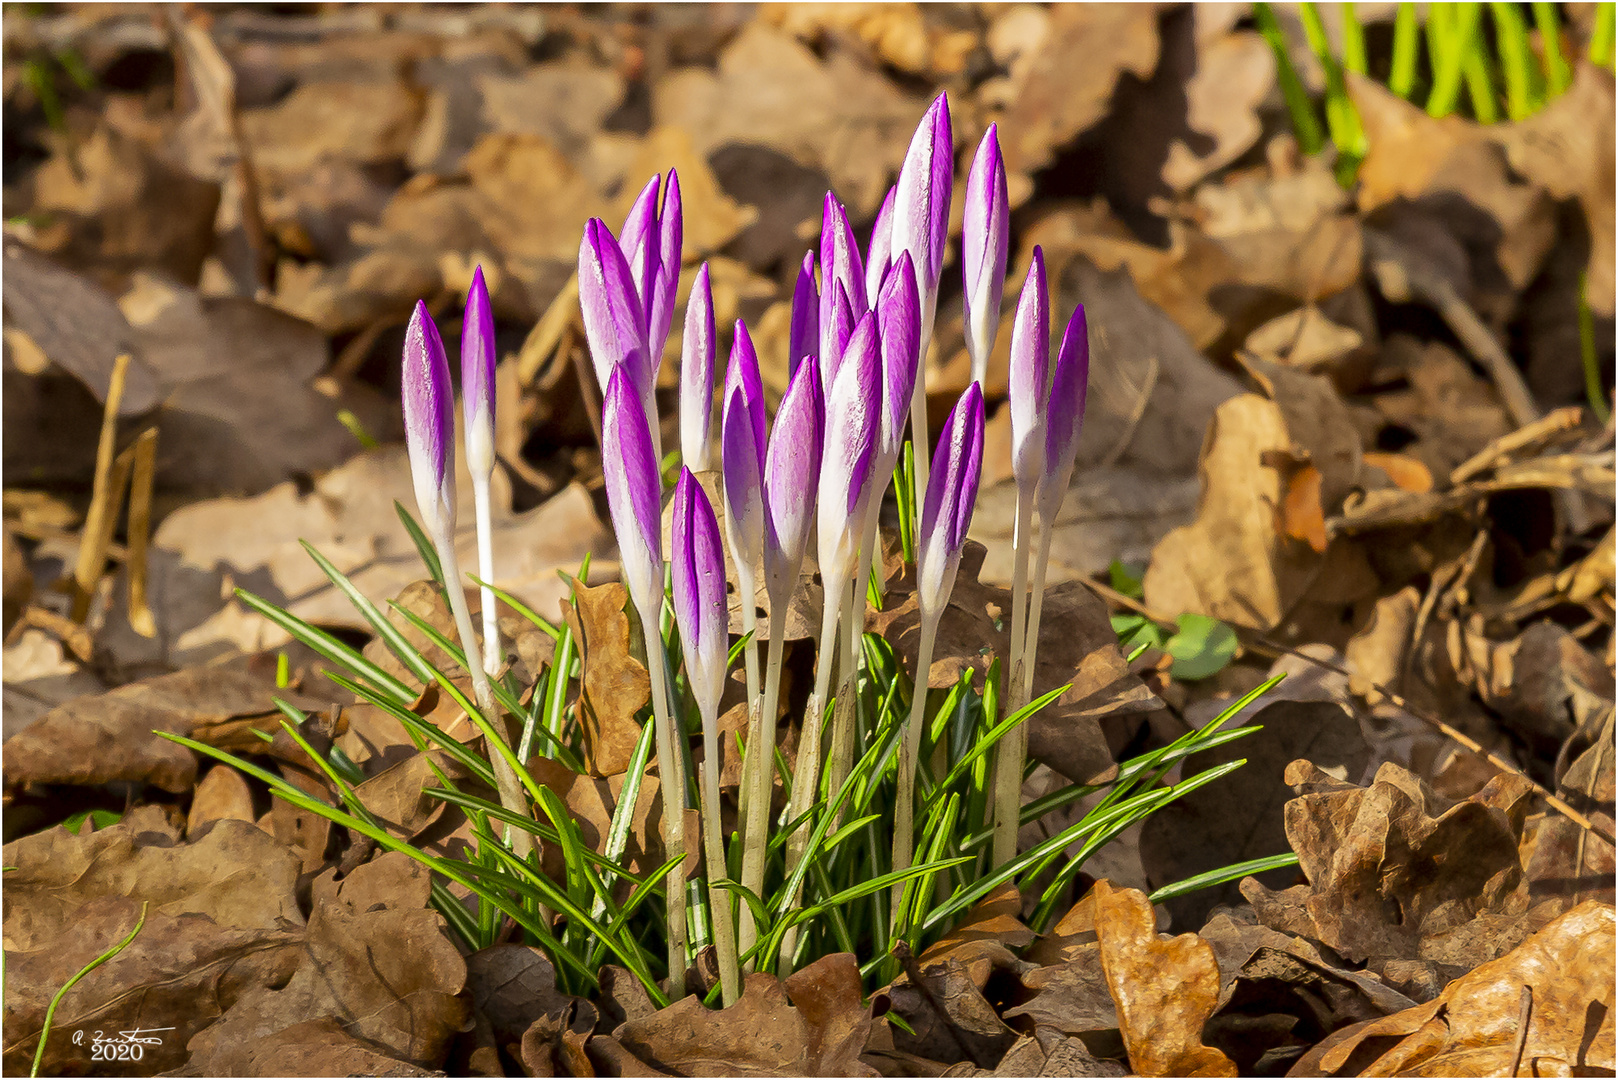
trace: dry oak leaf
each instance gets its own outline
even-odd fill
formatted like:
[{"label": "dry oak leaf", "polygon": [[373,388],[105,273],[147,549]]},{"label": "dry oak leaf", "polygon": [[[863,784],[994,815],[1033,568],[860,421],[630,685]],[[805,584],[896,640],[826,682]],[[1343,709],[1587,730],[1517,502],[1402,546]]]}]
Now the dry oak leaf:
[{"label": "dry oak leaf", "polygon": [[[47,1075],[81,1072],[88,1050],[73,1043],[77,1030],[119,1031],[141,1029],[164,1031],[160,1045],[146,1047],[142,1060],[124,1067],[97,1064],[98,1075],[150,1075],[183,1065],[188,1040],[220,1017],[228,1006],[249,989],[283,985],[297,966],[302,932],[297,926],[243,927],[223,925],[204,915],[149,912],[141,930],[126,948],[78,982],[56,1009],[42,1070]],[[8,1075],[24,1075],[30,1068],[50,1001],[72,976],[135,929],[142,903],[122,896],[101,896],[76,909],[74,921],[32,951],[6,951],[5,1038],[4,1067]]]},{"label": "dry oak leaf", "polygon": [[153,915],[205,914],[222,927],[269,930],[303,923],[294,893],[298,870],[297,858],[252,823],[222,820],[194,844],[178,844],[176,835],[151,829],[150,814],[131,814],[119,823],[93,833],[75,835],[59,827],[18,839],[4,847],[5,885],[4,943],[7,950],[27,951],[45,947],[78,921],[78,910],[94,899],[111,896],[151,902]]},{"label": "dry oak leaf", "polygon": [[[1372,1076],[1509,1076],[1520,1051],[1521,1076],[1613,1075],[1614,1063],[1614,907],[1590,900],[1554,920],[1508,954],[1457,978],[1432,1002],[1354,1027],[1351,1034],[1302,1059],[1291,1075]],[[1526,1032],[1519,1025],[1524,987],[1532,996]]]},{"label": "dry oak leaf", "polygon": [[278,730],[281,715],[271,699],[279,697],[308,710],[319,710],[325,703],[276,686],[276,656],[267,652],[212,666],[192,668],[122,686],[102,694],[77,698],[55,708],[6,741],[3,766],[6,785],[39,784],[97,785],[115,781],[148,782],[173,793],[187,792],[196,781],[197,759],[193,751],[155,735],[153,729],[182,735],[224,750],[261,752],[265,746],[252,732]]},{"label": "dry oak leaf", "polygon": [[642,730],[634,717],[650,698],[650,678],[644,665],[631,654],[630,619],[625,613],[629,591],[618,581],[596,586],[577,585],[572,603],[564,601],[564,613],[580,652],[583,677],[580,712],[587,764],[592,776],[603,777],[625,772]]},{"label": "dry oak leaf", "polygon": [[747,975],[742,997],[728,1009],[710,1013],[694,995],[650,1015],[627,1021],[615,1030],[612,1038],[642,1064],[675,1075],[778,1076],[877,1075],[857,1060],[870,1026],[870,1011],[863,1005],[858,966],[852,954],[832,954],[795,973],[784,982],[762,972]]},{"label": "dry oak leaf", "polygon": [[282,989],[259,988],[241,996],[220,1021],[192,1040],[188,1075],[220,1075],[242,1045],[272,1041],[293,1026],[331,1018],[348,1034],[376,1046],[381,1053],[422,1067],[438,1067],[466,1016],[466,1004],[460,996],[467,979],[467,965],[447,936],[443,917],[428,907],[430,872],[404,854],[392,852],[355,869],[340,884],[330,870],[314,881],[311,913],[298,970]]},{"label": "dry oak leaf", "polygon": [[1524,922],[1519,839],[1533,790],[1521,775],[1501,774],[1470,799],[1455,803],[1438,795],[1415,775],[1392,763],[1383,764],[1370,787],[1360,788],[1336,780],[1302,759],[1287,766],[1286,781],[1300,794],[1285,806],[1285,832],[1308,884],[1274,892],[1250,877],[1241,889],[1265,925],[1321,942],[1353,961],[1416,961],[1467,968],[1497,956],[1522,940],[1532,928]]},{"label": "dry oak leaf", "polygon": [[1143,1076],[1236,1076],[1235,1064],[1220,1051],[1202,1045],[1202,1029],[1217,1004],[1220,989],[1218,965],[1212,947],[1192,933],[1159,940],[1152,905],[1143,892],[1131,889],[1115,890],[1106,880],[1095,883],[1096,926],[1102,965],[1117,1011],[1132,1070]]}]

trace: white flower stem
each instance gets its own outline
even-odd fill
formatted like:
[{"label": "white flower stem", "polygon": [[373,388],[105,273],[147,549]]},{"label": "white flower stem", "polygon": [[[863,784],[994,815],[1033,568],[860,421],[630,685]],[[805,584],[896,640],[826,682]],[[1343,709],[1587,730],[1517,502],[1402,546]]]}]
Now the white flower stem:
[{"label": "white flower stem", "polygon": [[731,893],[715,884],[719,880],[728,878],[720,813],[719,752],[717,733],[717,715],[712,710],[703,717],[704,760],[702,774],[702,793],[703,835],[709,891],[710,917],[718,960],[722,1002],[726,1008],[735,1003],[738,993],[737,945],[732,914]]},{"label": "white flower stem", "polygon": [[[911,868],[914,845],[914,805],[916,777],[921,737],[924,729],[930,665],[935,642],[938,619],[924,613],[922,617],[920,639],[910,713],[905,729],[898,766],[897,804],[895,813],[892,870],[896,872]],[[899,930],[899,916],[907,885],[899,884],[893,889],[894,931]]]},{"label": "white flower stem", "polygon": [[[1033,669],[1027,653],[1027,584],[1033,502],[1019,489],[1014,526],[1014,566],[1006,695],[1003,716],[1010,716],[1025,704],[1024,673]],[[1015,858],[1021,807],[1021,780],[1026,748],[1024,729],[1020,726],[1002,737],[996,756],[995,774],[994,829],[992,866],[1001,866]]]},{"label": "white flower stem", "polygon": [[[840,675],[834,711],[828,762],[828,796],[834,800],[852,769],[855,751],[858,654],[865,605],[864,594],[867,571],[856,576],[842,612]],[[830,828],[837,829],[843,812],[839,810]]]},{"label": "white flower stem", "polygon": [[[746,760],[744,764],[744,783],[749,786],[743,832],[742,884],[756,895],[762,895],[767,849],[769,812],[772,798],[780,680],[784,653],[784,633],[789,596],[771,596],[770,632],[766,666],[764,671],[762,704],[750,713]],[[740,912],[739,952],[746,953],[757,941],[757,931],[750,908],[744,905]],[[756,957],[746,965],[749,972],[758,966]]]},{"label": "white flower stem", "polygon": [[756,640],[757,624],[756,585],[752,566],[736,557],[738,591],[740,595],[743,634],[748,635],[744,651],[744,668],[746,680],[747,700],[751,703],[757,703],[760,691],[760,673]]},{"label": "white flower stem", "polygon": [[[659,619],[652,613],[642,612],[654,717],[654,730],[663,805],[663,835],[665,859],[683,855],[685,851],[684,807],[686,790],[683,757],[679,750],[669,706],[669,679],[659,631]],[[683,995],[687,962],[686,876],[682,861],[671,870],[665,893],[669,927],[668,948],[669,987],[672,994]]]},{"label": "white flower stem", "polygon": [[[486,583],[494,581],[494,572],[490,474],[473,475],[473,483],[480,578]],[[501,644],[495,595],[488,585],[481,587],[481,608],[483,628],[483,669],[491,679],[497,676],[504,658]]]},{"label": "white flower stem", "polygon": [[[1040,514],[1039,542],[1035,564],[1035,574],[1032,593],[1032,602],[1024,639],[1023,662],[1024,668],[1021,692],[1021,699],[1025,704],[1032,699],[1034,669],[1037,657],[1038,640],[1046,578],[1053,535],[1053,523]],[[1022,743],[1026,747],[1026,737]]]},{"label": "white flower stem", "polygon": [[[823,577],[823,616],[816,662],[816,681],[804,715],[787,818],[790,823],[805,815],[817,796],[821,767],[821,733],[824,709],[834,665],[840,608],[846,597],[849,575],[842,573]],[[805,854],[811,830],[806,822],[788,838],[786,867],[789,878]],[[794,927],[783,936],[780,964],[789,966],[796,947],[797,933]],[[791,913],[800,905],[801,888],[790,897],[786,912]]]},{"label": "white flower stem", "polygon": [[[475,703],[496,736],[505,734],[505,722],[494,697],[488,676],[478,660],[479,648],[463,586],[452,534],[448,528],[434,529],[434,541],[437,546],[448,599],[471,678]],[[509,762],[493,746],[488,751],[501,803],[509,811],[526,819],[530,817],[526,796],[521,783]],[[513,827],[507,829],[506,838],[514,855],[526,860],[532,851],[532,835],[525,829]],[[504,735],[508,747],[510,735]]]}]

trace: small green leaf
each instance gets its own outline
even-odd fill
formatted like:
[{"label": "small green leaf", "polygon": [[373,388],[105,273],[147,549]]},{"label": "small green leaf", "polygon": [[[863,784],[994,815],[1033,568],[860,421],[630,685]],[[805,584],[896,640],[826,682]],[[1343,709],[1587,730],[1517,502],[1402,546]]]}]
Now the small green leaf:
[{"label": "small green leaf", "polygon": [[1109,575],[1111,587],[1118,592],[1135,599],[1141,599],[1144,594],[1143,587],[1145,566],[1137,563],[1127,563],[1114,559],[1109,566]]},{"label": "small green leaf", "polygon": [[1210,617],[1198,614],[1184,614],[1177,621],[1180,630],[1162,645],[1174,660],[1171,673],[1176,679],[1193,680],[1207,678],[1224,668],[1234,656],[1238,642],[1234,631],[1226,624]]},{"label": "small green leaf", "polygon": [[91,809],[75,813],[61,823],[73,835],[79,835],[85,822],[90,822],[90,832],[99,831],[121,820],[122,814],[118,812],[104,809]]}]

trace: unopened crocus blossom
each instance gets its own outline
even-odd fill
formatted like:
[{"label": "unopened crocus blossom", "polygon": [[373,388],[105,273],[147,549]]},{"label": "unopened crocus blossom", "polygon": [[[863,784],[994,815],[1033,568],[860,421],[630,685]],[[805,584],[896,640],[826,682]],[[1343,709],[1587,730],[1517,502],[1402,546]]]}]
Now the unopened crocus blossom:
[{"label": "unopened crocus blossom", "polygon": [[[896,187],[890,245],[891,258],[905,251],[911,255],[921,304],[921,355],[924,368],[936,313],[937,295],[948,230],[953,170],[953,144],[947,96],[941,93],[932,103],[913,136]],[[930,463],[926,452],[929,442],[924,377],[919,377],[911,401],[912,439],[916,446],[914,500],[919,505],[927,486]]]},{"label": "unopened crocus blossom", "polygon": [[687,682],[698,705],[703,735],[702,813],[705,854],[722,998],[727,1007],[737,999],[739,979],[729,893],[716,883],[727,876],[720,816],[718,702],[723,691],[728,647],[728,618],[725,564],[718,524],[708,497],[688,467],[682,467],[674,498],[670,538],[674,608],[687,674]]},{"label": "unopened crocus blossom", "polygon": [[660,207],[658,201],[661,175],[654,175],[641,192],[626,219],[622,234],[621,246],[630,267],[645,318],[650,368],[654,375],[660,367],[664,347],[671,326],[682,254],[683,234],[683,208],[677,174],[671,168]]},{"label": "unopened crocus blossom", "polygon": [[894,261],[891,252],[893,213],[896,189],[890,188],[875,218],[865,260],[867,297],[874,306],[882,283]]},{"label": "unopened crocus blossom", "polygon": [[[818,364],[805,363],[794,372],[778,408],[770,436],[764,465],[764,562],[766,586],[770,601],[769,648],[756,726],[750,724],[744,781],[749,792],[743,834],[742,884],[758,894],[763,884],[786,615],[799,577],[815,512],[822,460],[825,411]],[[739,952],[748,952],[757,938],[751,910],[742,908]]]},{"label": "unopened crocus blossom", "polygon": [[972,364],[973,379],[983,383],[999,320],[1006,267],[1009,232],[1009,201],[1004,167],[995,125],[991,123],[979,147],[968,176],[965,199],[961,251],[964,292],[966,341]]},{"label": "unopened crocus blossom", "polygon": [[407,448],[418,507],[428,531],[436,535],[454,531],[455,515],[452,388],[447,358],[437,327],[423,303],[418,301],[407,327],[404,345],[401,390]]},{"label": "unopened crocus blossom", "polygon": [[603,395],[614,370],[624,367],[635,399],[640,403],[656,449],[659,431],[654,394],[655,375],[650,365],[644,312],[628,262],[619,243],[605,223],[593,218],[586,226],[580,250],[578,277],[580,302],[587,341],[597,379]]},{"label": "unopened crocus blossom", "polygon": [[[601,427],[603,471],[609,510],[620,551],[620,571],[642,623],[654,640],[663,604],[663,563],[661,542],[660,483],[657,458],[646,418],[625,365],[613,369],[604,392]],[[669,706],[671,681],[660,645],[647,648],[647,662],[654,717],[654,734],[665,798],[683,808],[685,787],[683,757],[678,751]],[[684,977],[686,955],[685,882],[682,866],[672,868],[667,889],[670,918],[668,957],[671,976],[678,984]],[[676,811],[663,814],[665,850],[684,851],[683,813]]]},{"label": "unopened crocus blossom", "polygon": [[788,376],[795,374],[799,364],[806,358],[819,356],[819,293],[815,278],[815,255],[809,251],[805,256],[796,281],[792,298],[788,340]]},{"label": "unopened crocus blossom", "polygon": [[[461,341],[461,362],[464,433],[468,469],[474,488],[480,578],[485,582],[493,581],[491,481],[495,462],[494,393],[496,370],[493,315],[482,269],[479,265],[474,271],[464,311]],[[485,671],[492,677],[498,672],[502,659],[496,602],[492,589],[485,585],[480,592],[484,640],[483,660]]]},{"label": "unopened crocus blossom", "polygon": [[[933,464],[917,534],[916,596],[920,621],[920,643],[915,669],[916,687],[900,753],[892,866],[895,871],[911,867],[914,839],[914,787],[926,701],[925,688],[939,622],[954,585],[966,533],[973,513],[981,470],[984,429],[984,415],[981,385],[973,382],[959,400],[947,420]],[[896,917],[902,902],[904,887],[896,886],[893,893]]]},{"label": "unopened crocus blossom", "polygon": [[710,469],[713,380],[716,351],[716,333],[711,286],[708,266],[705,262],[699,269],[690,294],[686,311],[680,377],[679,413],[682,459],[689,468],[698,472]]},{"label": "unopened crocus blossom", "polygon": [[831,308],[830,323],[822,323],[820,365],[823,385],[829,389],[834,384],[857,320],[853,314],[851,302],[841,281],[832,284],[834,302]]},{"label": "unopened crocus blossom", "polygon": [[[1007,712],[1016,712],[1027,701],[1021,697],[1030,663],[1026,654],[1028,569],[1032,539],[1031,525],[1046,458],[1045,418],[1050,387],[1049,296],[1042,248],[1035,246],[1028,275],[1021,291],[1012,330],[1008,393],[1011,418],[1011,458],[1017,493],[1013,532],[1013,573],[1011,618],[1009,637]],[[1026,755],[1026,733],[1020,727],[1007,733],[997,747],[994,862],[1000,866],[1015,856],[1017,832],[1020,824],[1022,765]]]},{"label": "unopened crocus blossom", "polygon": [[[424,304],[418,301],[406,330],[402,370],[402,400],[408,453],[419,512],[439,557],[450,607],[465,656],[478,657],[478,644],[464,590],[455,547],[454,430],[451,382],[447,357],[439,332]],[[491,744],[490,757],[502,805],[514,814],[528,816],[528,805],[509,757],[510,750],[495,725],[500,714],[483,664],[467,663],[479,714],[473,720]],[[512,829],[506,836],[521,858],[531,851],[531,835],[523,829]]]},{"label": "unopened crocus blossom", "polygon": [[1068,322],[1053,370],[1045,428],[1044,475],[1040,483],[1038,496],[1042,527],[1047,530],[1054,521],[1066,494],[1074,468],[1086,403],[1089,366],[1089,347],[1086,318],[1083,306],[1079,305]]},{"label": "unopened crocus blossom", "polygon": [[868,309],[863,262],[843,205],[828,191],[824,199],[819,259],[822,277],[820,314],[822,355],[832,347],[831,331],[836,317],[835,307],[845,296],[849,305],[850,322],[857,321]]}]

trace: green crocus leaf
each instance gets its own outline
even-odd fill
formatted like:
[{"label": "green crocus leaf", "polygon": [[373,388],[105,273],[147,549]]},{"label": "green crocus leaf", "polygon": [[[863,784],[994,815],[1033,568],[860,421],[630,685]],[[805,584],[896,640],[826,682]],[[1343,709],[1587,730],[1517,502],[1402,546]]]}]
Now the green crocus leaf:
[{"label": "green crocus leaf", "polygon": [[1219,620],[1199,614],[1183,614],[1177,620],[1179,630],[1162,646],[1173,658],[1171,673],[1175,679],[1197,680],[1209,677],[1227,665],[1234,655],[1238,644],[1236,635],[1232,628]]}]

